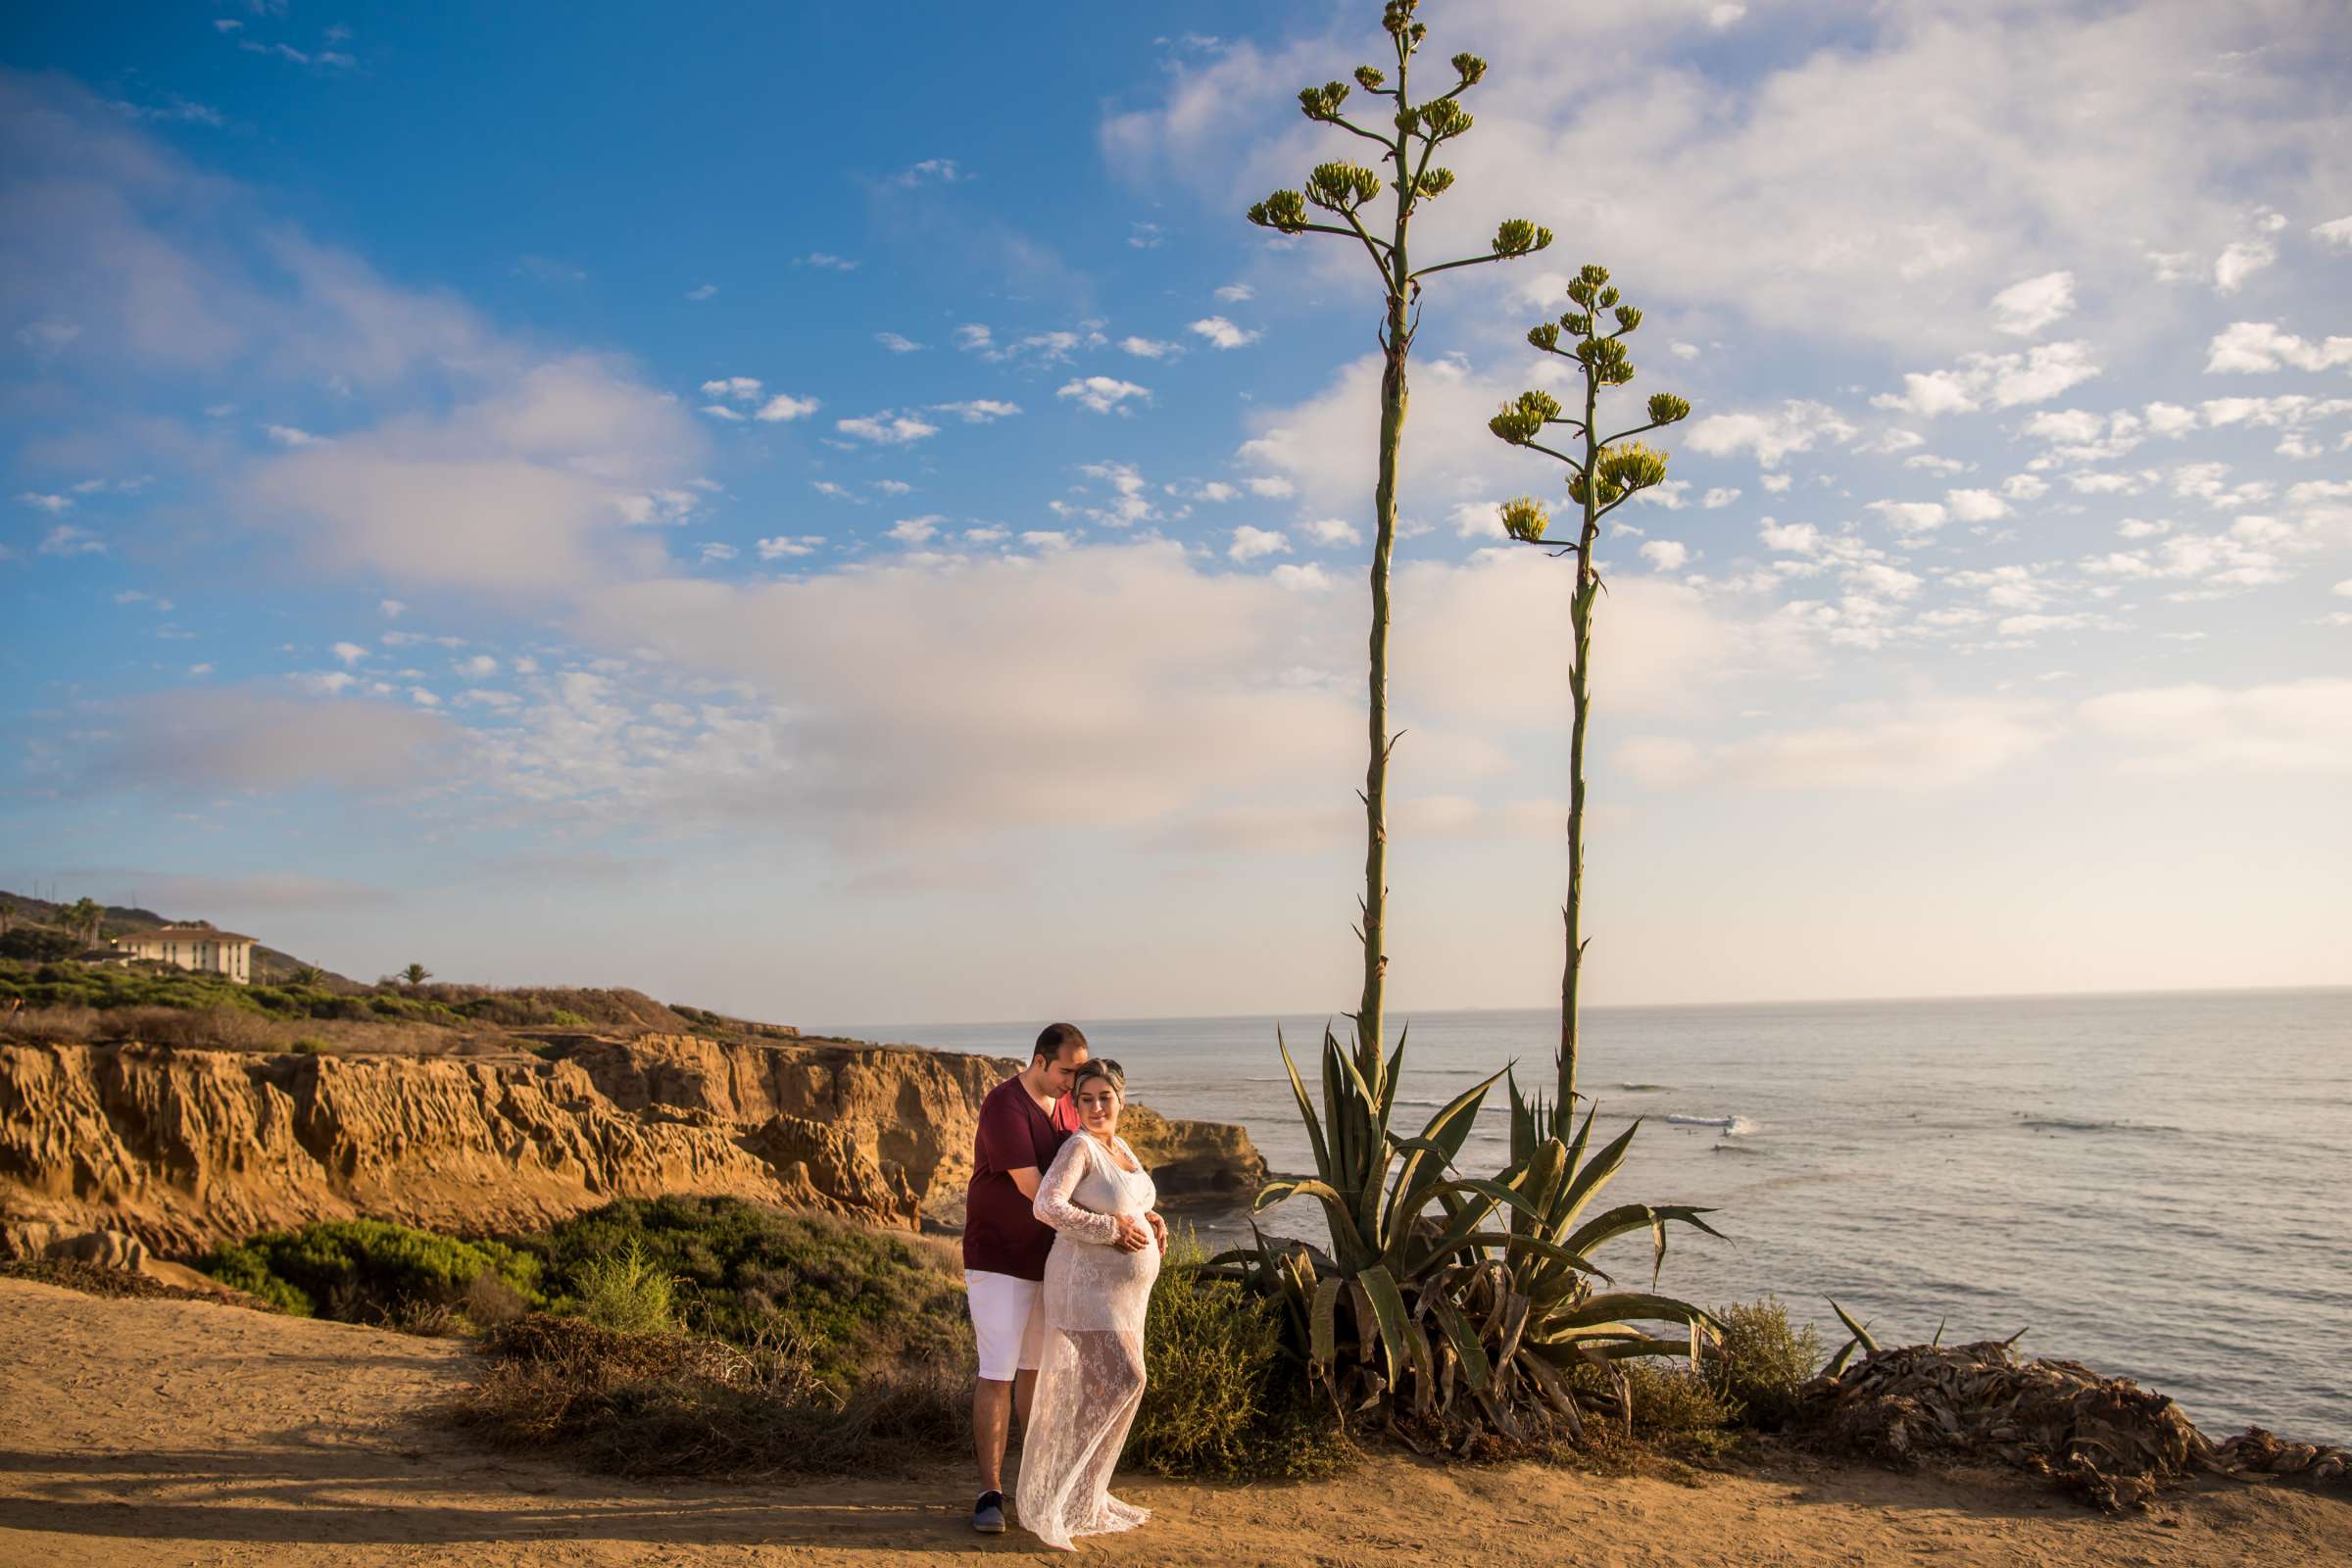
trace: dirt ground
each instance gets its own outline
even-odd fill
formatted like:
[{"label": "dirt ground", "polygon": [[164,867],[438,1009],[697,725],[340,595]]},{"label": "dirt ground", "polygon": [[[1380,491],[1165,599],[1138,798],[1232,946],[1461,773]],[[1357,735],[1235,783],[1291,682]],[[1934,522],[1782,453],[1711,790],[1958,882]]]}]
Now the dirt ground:
[{"label": "dirt ground", "polygon": [[[969,1559],[1052,1559],[1018,1531],[990,1542],[969,1533],[967,1481],[959,1465],[903,1477],[741,1488],[625,1484],[524,1457],[483,1454],[430,1424],[428,1411],[467,1378],[463,1345],[191,1301],[101,1299],[0,1278],[0,1562],[20,1568],[109,1568],[124,1564],[361,1564],[791,1563],[840,1565]],[[1420,1563],[1650,1565],[1788,1564],[2306,1565],[2343,1560],[2352,1536],[2352,1499],[2279,1486],[2213,1483],[2138,1518],[2111,1521],[2045,1492],[1999,1478],[1906,1477],[1846,1467],[1672,1480],[1601,1479],[1534,1466],[1449,1470],[1383,1456],[1342,1481],[1216,1488],[1138,1477],[1119,1491],[1156,1515],[1144,1532],[1081,1545],[1081,1556],[1106,1564],[1354,1564],[1393,1559]]]}]

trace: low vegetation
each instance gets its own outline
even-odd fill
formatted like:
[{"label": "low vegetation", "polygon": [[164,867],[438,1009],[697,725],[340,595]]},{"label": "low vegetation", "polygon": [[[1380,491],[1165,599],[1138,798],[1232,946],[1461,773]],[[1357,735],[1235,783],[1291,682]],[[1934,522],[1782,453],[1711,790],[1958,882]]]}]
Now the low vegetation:
[{"label": "low vegetation", "polygon": [[1351,1450],[1326,1408],[1302,1396],[1296,1378],[1284,1375],[1281,1323],[1272,1304],[1202,1269],[1203,1253],[1196,1242],[1184,1237],[1172,1249],[1150,1306],[1146,1329],[1147,1392],[1126,1448],[1128,1461],[1176,1477],[1301,1479],[1335,1473],[1345,1467]]}]

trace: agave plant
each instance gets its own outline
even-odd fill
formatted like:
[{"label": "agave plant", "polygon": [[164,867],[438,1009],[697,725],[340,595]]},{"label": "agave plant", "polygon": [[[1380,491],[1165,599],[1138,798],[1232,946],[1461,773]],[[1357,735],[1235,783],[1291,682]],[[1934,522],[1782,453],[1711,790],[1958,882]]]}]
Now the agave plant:
[{"label": "agave plant", "polygon": [[[1215,1267],[1284,1305],[1295,1351],[1344,1411],[1384,1408],[1391,1418],[1406,1414],[1464,1441],[1483,1429],[1523,1439],[1532,1420],[1556,1419],[1574,1432],[1579,1418],[1564,1373],[1580,1362],[1687,1350],[1693,1355],[1712,1321],[1695,1305],[1645,1292],[1594,1291],[1592,1281],[1612,1282],[1588,1250],[1638,1229],[1652,1231],[1659,1264],[1669,1220],[1710,1231],[1695,1207],[1630,1204],[1583,1217],[1622,1165],[1632,1129],[1587,1158],[1592,1116],[1568,1143],[1549,1135],[1547,1111],[1512,1093],[1514,1159],[1494,1180],[1461,1176],[1454,1165],[1491,1090],[1509,1068],[1467,1088],[1437,1111],[1417,1137],[1397,1137],[1390,1129],[1406,1043],[1401,1037],[1377,1088],[1356,1071],[1351,1054],[1325,1030],[1320,1114],[1283,1041],[1281,1047],[1317,1172],[1271,1183],[1259,1194],[1257,1212],[1301,1195],[1321,1201],[1332,1237],[1332,1250],[1266,1241],[1212,1260]],[[1689,1327],[1688,1341],[1661,1340],[1638,1324],[1664,1321]]]}]

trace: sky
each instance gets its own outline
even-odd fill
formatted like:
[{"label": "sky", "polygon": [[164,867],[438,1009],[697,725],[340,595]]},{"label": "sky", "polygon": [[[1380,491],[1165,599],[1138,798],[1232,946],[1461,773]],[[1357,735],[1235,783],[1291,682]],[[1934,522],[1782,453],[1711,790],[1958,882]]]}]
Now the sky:
[{"label": "sky", "polygon": [[[1335,1011],[1353,1003],[1379,289],[1360,250],[1251,228],[1247,205],[1365,145],[1299,118],[1295,93],[1383,58],[1377,4],[967,7],[445,7],[228,1],[27,9],[0,34],[1,880],[210,919],[365,979],[416,960],[451,980],[609,985],[801,1023]],[[1424,82],[1460,49],[1489,58],[1450,190],[1416,220],[1418,256],[1472,256],[1509,216],[1552,228],[1547,252],[1431,278],[1414,351],[1393,659],[1392,1009],[1540,1004],[1556,995],[1566,777],[1567,564],[1499,541],[1497,502],[1559,495],[1560,471],[1486,433],[1502,400],[1559,379],[1524,342],[1580,264],[1601,262],[1643,314],[1632,389],[1687,395],[1667,485],[1609,519],[1595,652],[1586,997],[1596,1004],[2352,982],[2352,33],[2337,3],[1428,0]]]}]

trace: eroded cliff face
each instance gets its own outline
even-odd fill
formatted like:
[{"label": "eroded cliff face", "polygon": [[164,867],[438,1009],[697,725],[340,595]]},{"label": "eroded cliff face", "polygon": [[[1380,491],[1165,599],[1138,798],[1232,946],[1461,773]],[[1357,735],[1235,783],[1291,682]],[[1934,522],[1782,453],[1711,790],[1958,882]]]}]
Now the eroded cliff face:
[{"label": "eroded cliff face", "polygon": [[[617,1198],[681,1194],[732,1196],[903,1227],[959,1215],[978,1103],[1012,1065],[977,1056],[848,1044],[746,1044],[652,1035],[630,1042],[578,1039],[547,1047],[548,1055],[490,1061],[384,1056],[263,1055],[137,1046],[0,1045],[0,1226],[122,1231],[162,1253],[188,1253],[264,1229],[364,1215],[463,1234],[531,1229]],[[1240,1128],[1166,1120],[1136,1106],[1127,1132],[1169,1195],[1247,1192],[1263,1177],[1264,1164]]]}]

